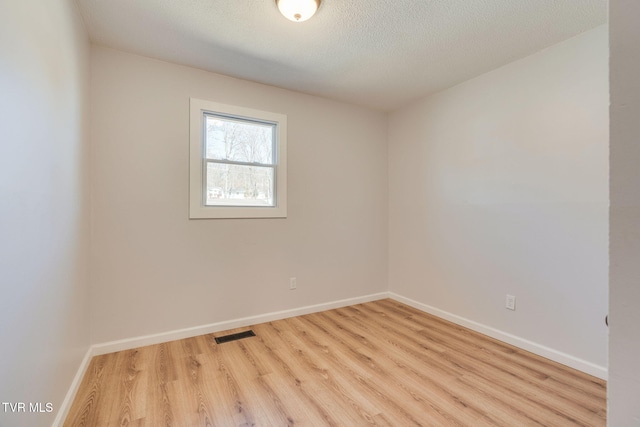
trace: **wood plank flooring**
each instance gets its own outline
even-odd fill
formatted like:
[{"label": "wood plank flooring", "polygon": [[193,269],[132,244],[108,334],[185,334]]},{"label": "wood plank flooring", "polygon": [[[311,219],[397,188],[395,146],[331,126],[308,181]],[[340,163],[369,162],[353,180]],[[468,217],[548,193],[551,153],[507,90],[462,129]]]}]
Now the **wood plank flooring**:
[{"label": "wood plank flooring", "polygon": [[[94,357],[91,362],[64,426],[373,426],[606,426],[606,385],[604,381],[471,331],[392,300],[382,300],[318,313]],[[214,337],[252,329],[258,336],[216,345]]]}]

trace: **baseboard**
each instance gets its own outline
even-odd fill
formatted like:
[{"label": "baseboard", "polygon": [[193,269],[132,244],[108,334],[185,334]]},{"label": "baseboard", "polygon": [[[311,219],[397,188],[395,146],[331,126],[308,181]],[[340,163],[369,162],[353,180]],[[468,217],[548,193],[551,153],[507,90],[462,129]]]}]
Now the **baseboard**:
[{"label": "baseboard", "polygon": [[[391,292],[382,292],[374,294],[274,312],[188,328],[93,345],[90,350],[92,356],[119,351],[216,332],[277,320],[383,299],[390,298],[475,331],[499,340],[602,379],[607,379],[607,368],[584,360],[545,346],[520,337],[485,325]],[[83,361],[82,374],[86,369],[87,361]]]},{"label": "baseboard", "polygon": [[499,330],[391,292],[383,292],[359,297],[346,299],[247,317],[161,333],[92,345],[87,352],[62,403],[52,426],[59,427],[64,423],[84,375],[93,356],[149,345],[242,327],[277,320],[383,299],[390,298],[425,312],[528,351],[602,379],[607,379],[607,368],[589,362],[514,335]]},{"label": "baseboard", "polygon": [[65,397],[58,410],[56,417],[51,427],[61,427],[64,423],[84,376],[86,372],[92,357],[93,357],[92,348],[90,347],[87,351],[80,365]]},{"label": "baseboard", "polygon": [[390,297],[388,291],[359,297],[346,299],[275,312],[193,327],[161,333],[92,345],[93,355],[98,355],[121,351],[143,346],[192,337],[262,323],[323,311],[382,299]]},{"label": "baseboard", "polygon": [[346,299],[274,312],[189,328],[109,342],[94,345],[89,348],[82,361],[51,427],[61,427],[67,416],[92,357],[113,352],[180,339],[241,327],[313,313],[382,299],[390,297],[388,291],[359,297]]},{"label": "baseboard", "polygon": [[562,364],[602,379],[607,380],[607,368],[592,363],[545,346],[476,322],[431,306],[419,302],[394,293],[390,291],[389,298],[462,326],[520,348]]}]

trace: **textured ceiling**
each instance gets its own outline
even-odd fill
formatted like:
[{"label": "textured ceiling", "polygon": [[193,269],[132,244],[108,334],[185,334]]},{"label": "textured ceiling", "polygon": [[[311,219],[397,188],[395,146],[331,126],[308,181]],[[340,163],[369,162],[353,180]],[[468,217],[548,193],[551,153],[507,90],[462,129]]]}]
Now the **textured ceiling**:
[{"label": "textured ceiling", "polygon": [[606,22],[607,0],[323,0],[318,13],[305,23],[294,23],[281,16],[273,0],[77,0],[92,41],[97,44],[228,75],[388,111],[535,52]]}]

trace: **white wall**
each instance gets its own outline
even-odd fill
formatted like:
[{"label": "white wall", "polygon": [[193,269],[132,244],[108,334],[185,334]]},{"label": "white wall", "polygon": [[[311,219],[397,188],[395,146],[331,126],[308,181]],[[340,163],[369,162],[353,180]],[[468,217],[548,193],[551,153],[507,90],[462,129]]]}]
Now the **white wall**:
[{"label": "white wall", "polygon": [[[607,310],[608,131],[607,28],[599,27],[555,46],[471,80],[391,114],[389,130],[389,290],[432,307],[543,346],[592,366],[596,373],[604,373],[607,362],[607,330],[604,320]],[[517,311],[505,310],[505,294],[517,296]]]},{"label": "white wall", "polygon": [[87,279],[88,251],[88,160],[86,140],[89,44],[74,3],[66,0],[2,0],[0,7],[0,402],[53,404],[54,413],[8,413],[0,406],[0,426],[50,425],[89,346]]},{"label": "white wall", "polygon": [[[387,203],[386,115],[328,100],[93,46],[91,74],[92,212],[92,342],[99,343],[200,325],[386,291]],[[188,220],[189,97],[288,114],[288,219]],[[297,277],[298,290],[289,291],[287,279]]]},{"label": "white wall", "polygon": [[610,311],[608,407],[608,425],[613,426],[640,426],[640,320],[640,196],[640,84],[638,78],[640,74],[640,27],[637,20],[640,15],[640,3],[634,1],[610,0],[610,67],[611,107],[610,190],[611,198],[610,221]]}]

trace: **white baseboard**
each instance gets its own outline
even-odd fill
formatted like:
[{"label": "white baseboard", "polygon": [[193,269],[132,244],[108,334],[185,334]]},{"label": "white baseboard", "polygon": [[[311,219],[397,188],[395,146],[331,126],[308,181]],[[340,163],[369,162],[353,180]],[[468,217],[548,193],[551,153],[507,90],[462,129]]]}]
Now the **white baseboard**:
[{"label": "white baseboard", "polygon": [[359,297],[346,299],[275,312],[193,327],[161,333],[92,345],[93,355],[99,355],[150,345],[212,333],[277,320],[313,313],[366,302],[389,298],[388,291]]},{"label": "white baseboard", "polygon": [[67,416],[92,357],[99,355],[180,339],[242,327],[277,320],[363,303],[382,299],[390,297],[388,291],[359,297],[351,298],[286,310],[269,313],[199,326],[166,332],[92,345],[84,357],[51,427],[61,427]]},{"label": "white baseboard", "polygon": [[462,326],[520,348],[562,364],[594,376],[606,380],[607,378],[607,368],[595,364],[525,339],[476,322],[431,306],[419,302],[394,293],[390,292],[388,297],[397,301]]},{"label": "white baseboard", "polygon": [[68,391],[60,407],[52,425],[52,427],[61,427],[63,424],[67,416],[88,367],[92,357],[93,357],[92,348],[90,347],[87,351],[79,367]]},{"label": "white baseboard", "polygon": [[346,299],[264,314],[155,334],[92,345],[84,357],[57,415],[52,427],[62,426],[72,404],[86,370],[92,357],[118,351],[211,333],[277,320],[383,299],[390,298],[425,312],[518,347],[554,361],[603,379],[607,380],[607,368],[583,360],[514,335],[496,329],[391,292],[383,292],[359,297]]},{"label": "white baseboard", "polygon": [[607,368],[584,360],[520,337],[485,325],[391,292],[382,292],[374,294],[291,309],[215,323],[161,333],[137,337],[93,345],[90,350],[92,356],[105,354],[175,340],[242,327],[313,313],[386,298],[391,298],[415,308],[512,345],[602,379],[607,379]]}]

